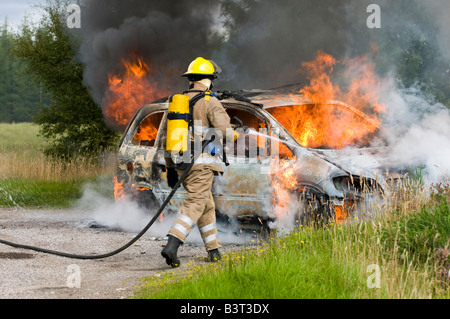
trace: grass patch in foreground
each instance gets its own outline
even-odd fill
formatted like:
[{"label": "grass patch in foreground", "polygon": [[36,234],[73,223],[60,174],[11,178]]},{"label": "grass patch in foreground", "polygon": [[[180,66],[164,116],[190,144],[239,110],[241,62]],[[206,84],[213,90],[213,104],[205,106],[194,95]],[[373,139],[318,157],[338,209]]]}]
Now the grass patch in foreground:
[{"label": "grass patch in foreground", "polygon": [[[141,298],[155,298],[168,299],[177,298],[186,299],[190,298],[195,299],[231,299],[235,298],[262,299],[318,298],[352,298],[356,297],[353,292],[358,290],[358,277],[355,269],[345,269],[344,265],[335,263],[324,250],[315,255],[309,254],[305,250],[304,254],[296,255],[291,253],[285,254],[278,254],[277,258],[272,258],[267,255],[253,256],[249,253],[230,258],[237,258],[244,259],[240,263],[232,262],[221,271],[215,270],[213,265],[206,272],[191,279],[182,281],[178,284],[170,285],[166,288],[160,289],[153,294],[146,294],[152,290],[143,289],[136,297]],[[346,286],[350,289],[342,290],[341,286]],[[328,264],[319,265],[326,260]],[[297,258],[303,258],[300,262]]]},{"label": "grass patch in foreground", "polygon": [[[204,264],[199,267],[189,262],[188,266],[173,274],[144,278],[142,287],[135,293],[135,298],[164,299],[357,299],[377,298],[394,299],[450,298],[450,290],[448,284],[437,277],[448,272],[445,261],[438,262],[435,257],[436,249],[440,247],[448,247],[448,239],[449,213],[446,198],[436,206],[434,202],[429,202],[427,207],[417,214],[412,212],[404,215],[389,214],[368,222],[351,222],[344,225],[330,225],[317,229],[300,229],[285,237],[271,239],[256,247],[247,247],[241,251],[228,254],[218,263]],[[426,251],[416,249],[426,245]],[[375,268],[379,268],[378,279],[375,272]],[[441,253],[441,259],[450,257]],[[407,257],[403,251],[410,251]],[[406,244],[404,250],[398,248]],[[426,243],[435,245],[430,247]]]},{"label": "grass patch in foreground", "polygon": [[85,180],[54,181],[50,180],[32,180],[16,178],[14,179],[0,180],[0,207],[8,207],[15,208],[19,207],[36,208],[65,208],[70,207],[73,202],[81,197],[82,193],[82,186]]},{"label": "grass patch in foreground", "polygon": [[211,264],[192,272],[171,279],[160,285],[161,281],[160,277],[145,278],[143,288],[136,293],[135,298],[153,298],[170,299],[174,298],[189,299],[287,299],[351,299],[361,297],[361,289],[367,289],[365,278],[360,275],[360,266],[347,263],[332,252],[336,248],[332,239],[334,231],[308,230],[298,232],[286,237],[278,239],[273,238],[258,248],[247,248],[240,252],[231,253],[225,256],[223,260],[216,264]]}]

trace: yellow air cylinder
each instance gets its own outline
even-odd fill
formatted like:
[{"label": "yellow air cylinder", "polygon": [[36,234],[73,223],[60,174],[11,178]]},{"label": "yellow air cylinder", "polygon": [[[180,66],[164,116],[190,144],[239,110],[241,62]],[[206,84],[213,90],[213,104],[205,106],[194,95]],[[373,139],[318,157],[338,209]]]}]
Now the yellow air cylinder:
[{"label": "yellow air cylinder", "polygon": [[180,94],[174,94],[169,100],[168,118],[167,125],[167,130],[166,151],[173,153],[182,153],[188,150],[189,122],[190,113],[189,106],[189,99],[187,96]]}]

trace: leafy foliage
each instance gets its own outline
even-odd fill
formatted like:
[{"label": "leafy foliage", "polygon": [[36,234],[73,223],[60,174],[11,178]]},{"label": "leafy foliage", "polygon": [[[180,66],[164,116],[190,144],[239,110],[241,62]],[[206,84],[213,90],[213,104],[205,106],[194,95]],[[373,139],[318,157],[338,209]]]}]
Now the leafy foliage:
[{"label": "leafy foliage", "polygon": [[42,108],[35,118],[36,123],[40,125],[42,135],[53,141],[46,150],[47,154],[59,157],[68,158],[81,155],[94,156],[118,143],[118,134],[110,129],[104,122],[101,108],[95,104],[83,82],[83,66],[76,58],[82,39],[74,32],[70,32],[66,24],[64,12],[65,5],[62,1],[56,0],[46,4],[43,8],[47,14],[36,28],[23,24],[21,32],[15,39],[14,54],[24,62],[27,70],[37,80],[42,83],[52,96],[52,102],[47,106]]},{"label": "leafy foliage", "polygon": [[0,27],[0,122],[8,123],[17,122],[31,122],[33,115],[37,113],[40,105],[44,103],[48,102],[48,97],[43,91],[41,86],[34,81],[29,75],[25,74],[23,66],[11,53],[13,45],[13,34],[8,31],[8,25],[6,24]]}]

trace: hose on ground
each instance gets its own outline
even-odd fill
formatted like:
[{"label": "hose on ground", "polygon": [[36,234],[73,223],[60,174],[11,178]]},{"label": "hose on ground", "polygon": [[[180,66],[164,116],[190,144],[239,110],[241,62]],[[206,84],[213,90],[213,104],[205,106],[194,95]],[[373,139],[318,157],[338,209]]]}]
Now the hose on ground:
[{"label": "hose on ground", "polygon": [[[172,189],[169,195],[149,222],[135,237],[124,245],[117,249],[113,251],[107,253],[95,255],[82,255],[63,252],[27,245],[15,243],[1,239],[0,238],[0,243],[17,248],[36,251],[39,252],[74,259],[81,259],[90,260],[107,258],[117,254],[123,251],[128,248],[132,245],[143,236],[154,223],[158,218],[174,195],[189,173],[194,164],[195,161],[198,156],[193,158],[184,171],[177,182]],[[202,146],[202,150],[203,150],[210,141],[203,141]]]}]

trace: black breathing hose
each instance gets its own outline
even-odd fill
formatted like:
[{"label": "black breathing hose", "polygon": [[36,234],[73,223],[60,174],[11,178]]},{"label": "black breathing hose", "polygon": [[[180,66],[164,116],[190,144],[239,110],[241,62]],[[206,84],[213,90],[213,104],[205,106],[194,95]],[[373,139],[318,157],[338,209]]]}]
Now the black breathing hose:
[{"label": "black breathing hose", "polygon": [[[159,209],[147,225],[131,240],[127,243],[121,247],[115,250],[108,253],[96,255],[82,255],[74,254],[51,250],[43,248],[26,245],[15,243],[0,239],[0,243],[17,248],[25,249],[59,256],[74,259],[87,259],[91,260],[96,259],[101,259],[113,256],[123,251],[132,245],[143,236],[154,223],[158,218],[180,186],[186,178],[195,162],[197,155],[188,165],[168,196]],[[210,141],[203,141],[202,150],[203,150]]]}]

